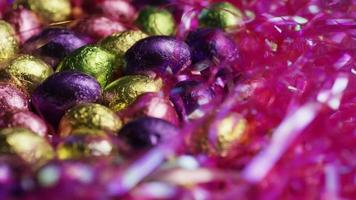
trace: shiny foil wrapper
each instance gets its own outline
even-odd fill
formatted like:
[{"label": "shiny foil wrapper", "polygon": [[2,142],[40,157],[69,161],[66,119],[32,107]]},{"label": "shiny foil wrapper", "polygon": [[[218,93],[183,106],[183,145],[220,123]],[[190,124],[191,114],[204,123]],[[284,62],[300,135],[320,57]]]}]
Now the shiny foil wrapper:
[{"label": "shiny foil wrapper", "polygon": [[48,22],[57,22],[67,20],[71,14],[71,4],[70,0],[27,0],[28,6],[29,4],[30,9],[37,13],[41,17],[43,21]]},{"label": "shiny foil wrapper", "polygon": [[140,11],[138,18],[136,19],[136,23],[139,28],[144,32],[150,35],[172,35],[175,31],[175,23],[173,15],[167,10],[165,9],[157,8],[149,6]]},{"label": "shiny foil wrapper", "polygon": [[62,142],[58,144],[57,151],[57,157],[62,160],[66,160],[81,159],[99,157],[109,156],[116,152],[116,148],[111,138],[103,131],[95,129],[77,129],[70,133],[70,136],[64,138]]},{"label": "shiny foil wrapper", "polygon": [[125,25],[122,22],[113,20],[113,19],[100,15],[96,15],[98,16],[91,16],[84,18],[78,22],[74,28],[77,32],[87,35],[91,37],[96,40],[99,40],[105,37],[112,35],[113,33],[125,31],[126,29]]},{"label": "shiny foil wrapper", "polygon": [[38,86],[32,94],[31,97],[32,104],[37,113],[56,129],[61,119],[67,110],[78,104],[83,103],[89,103],[98,101],[101,96],[101,88],[98,82],[91,76],[79,72],[71,71],[65,71],[63,72],[55,73]]},{"label": "shiny foil wrapper", "polygon": [[155,80],[150,78],[146,76],[138,75],[131,75],[122,77],[108,85],[105,89],[103,94],[105,103],[114,111],[119,111],[125,108],[135,101],[138,96],[148,92],[157,92],[161,89],[162,85],[161,79]]},{"label": "shiny foil wrapper", "polygon": [[21,128],[8,128],[0,130],[0,142],[1,146],[0,149],[0,153],[4,155],[15,155],[19,157],[25,161],[35,166],[39,166],[54,158],[55,154],[54,150],[51,146],[46,140],[46,139],[38,135],[27,129]]},{"label": "shiny foil wrapper", "polygon": [[113,67],[115,59],[114,55],[100,47],[94,46],[86,46],[81,48],[80,48],[75,51],[64,59],[58,66],[57,71],[61,71],[70,70],[79,71],[90,75],[96,78],[103,89],[108,82],[112,74]]},{"label": "shiny foil wrapper", "polygon": [[223,29],[227,31],[234,29],[236,29],[238,25],[242,23],[243,17],[243,16],[240,10],[238,9],[233,5],[227,2],[218,2],[210,5],[210,7],[203,9],[199,16],[199,22],[200,26],[207,27],[215,28],[219,28]]},{"label": "shiny foil wrapper", "polygon": [[40,117],[29,111],[23,110],[25,111],[13,111],[5,113],[2,116],[0,113],[0,129],[3,128],[8,128],[17,127],[26,128],[30,130],[38,135],[42,137],[46,137],[48,132],[48,129],[46,124]]},{"label": "shiny foil wrapper", "polygon": [[175,125],[179,125],[179,119],[176,111],[172,102],[168,98],[164,97],[162,93],[145,93],[137,98],[133,103],[121,112],[119,112],[120,117],[123,119],[124,123],[134,120],[138,118],[147,116],[162,119],[167,121]]},{"label": "shiny foil wrapper", "polygon": [[59,126],[59,133],[61,137],[65,137],[69,135],[72,131],[77,129],[84,128],[103,130],[111,132],[117,132],[121,128],[122,124],[120,119],[113,111],[106,107],[99,104],[88,103],[86,104],[81,104],[74,107],[68,111],[66,113],[62,119]]},{"label": "shiny foil wrapper", "polygon": [[38,16],[32,11],[21,7],[22,8],[15,9],[5,13],[4,19],[12,25],[16,31],[19,37],[20,41],[21,44],[25,43],[27,40],[33,36],[37,35],[41,30],[42,29],[42,25],[40,20]]},{"label": "shiny foil wrapper", "polygon": [[17,38],[15,30],[14,30],[10,24],[5,21],[1,20],[0,21],[0,39],[1,37],[0,44],[0,63],[1,63],[13,57],[18,52],[19,48],[18,38]]},{"label": "shiny foil wrapper", "polygon": [[13,84],[4,82],[0,82],[0,114],[3,113],[10,111],[21,110],[28,110],[29,103],[29,99],[28,95],[18,88]]},{"label": "shiny foil wrapper", "polygon": [[136,42],[142,39],[147,37],[148,36],[144,33],[140,31],[136,30],[129,30],[131,31],[127,31],[116,33],[115,33],[105,38],[100,42],[100,46],[114,54],[116,57],[116,63],[114,72],[115,71],[122,71],[122,68],[124,64],[124,55],[128,49],[132,47]]},{"label": "shiny foil wrapper", "polygon": [[52,74],[53,74],[53,70],[50,66],[40,59],[30,55],[20,55],[12,60],[0,73],[0,79],[5,80],[11,81],[19,87],[25,90],[30,93],[41,83]]},{"label": "shiny foil wrapper", "polygon": [[216,117],[210,116],[207,122],[202,126],[197,127],[194,134],[192,135],[191,142],[192,148],[197,152],[203,152],[208,153],[212,155],[225,156],[229,154],[229,153],[236,145],[241,144],[247,140],[248,125],[247,120],[243,118],[240,114],[235,113],[231,112],[225,116],[218,116]]}]

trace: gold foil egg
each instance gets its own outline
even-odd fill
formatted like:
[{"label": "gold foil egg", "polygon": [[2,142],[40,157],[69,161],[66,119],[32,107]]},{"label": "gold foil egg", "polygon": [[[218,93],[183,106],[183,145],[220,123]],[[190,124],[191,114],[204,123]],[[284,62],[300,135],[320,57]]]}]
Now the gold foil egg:
[{"label": "gold foil egg", "polygon": [[130,75],[128,76],[124,76],[113,82],[106,87],[104,91],[104,101],[111,109],[115,111],[119,111],[125,108],[136,100],[137,97],[145,93],[150,92],[157,92],[161,89],[162,85],[161,79],[155,80],[143,75]]},{"label": "gold foil egg", "polygon": [[25,161],[31,164],[37,165],[41,165],[54,158],[55,154],[54,150],[51,146],[46,140],[46,139],[38,135],[27,129],[21,128],[7,128],[0,130],[0,153],[5,154],[16,155]]},{"label": "gold foil egg", "polygon": [[232,145],[236,142],[241,141],[239,142],[243,141],[245,135],[244,134],[246,131],[247,125],[247,121],[240,115],[236,113],[230,113],[225,117],[221,119],[216,120],[211,126],[210,130],[209,131],[209,136],[213,134],[217,134],[217,141],[214,145],[218,152],[224,153],[229,150]]},{"label": "gold foil egg", "polygon": [[61,21],[66,20],[68,19],[71,13],[71,4],[70,0],[27,0],[28,6],[29,4],[30,9],[37,13],[40,17],[41,16],[42,20],[49,22],[57,22]]},{"label": "gold foil egg", "polygon": [[57,150],[57,157],[62,160],[73,159],[79,159],[97,157],[109,156],[116,152],[114,145],[111,138],[103,131],[94,129],[77,129],[71,133],[69,137],[67,137],[58,145]]},{"label": "gold foil egg", "polygon": [[148,37],[148,35],[138,30],[129,30],[131,31],[126,31],[112,34],[112,35],[105,38],[100,42],[100,46],[108,51],[109,51],[116,56],[116,65],[114,70],[120,70],[124,64],[124,55],[126,51],[138,41],[147,37]]},{"label": "gold foil egg", "polygon": [[9,80],[21,88],[22,88],[29,92],[33,91],[36,87],[52,74],[53,74],[53,70],[50,66],[40,59],[30,55],[20,55],[12,60],[5,68],[1,70],[0,75],[1,79]]},{"label": "gold foil egg", "polygon": [[12,57],[18,52],[19,46],[15,31],[10,24],[2,20],[0,20],[0,63],[5,61]]},{"label": "gold foil egg", "polygon": [[237,113],[232,112],[222,117],[216,117],[209,116],[207,123],[211,125],[203,126],[199,126],[194,134],[192,139],[194,146],[193,148],[197,151],[207,152],[211,154],[215,154],[221,156],[226,156],[234,145],[243,143],[246,139],[248,126],[247,120]]},{"label": "gold foil egg", "polygon": [[111,132],[117,132],[121,128],[122,124],[120,119],[113,111],[106,107],[99,104],[89,103],[85,104],[81,104],[74,107],[69,110],[64,116],[61,120],[59,127],[59,133],[63,138],[69,135],[73,130],[83,128],[96,129],[103,130]]}]

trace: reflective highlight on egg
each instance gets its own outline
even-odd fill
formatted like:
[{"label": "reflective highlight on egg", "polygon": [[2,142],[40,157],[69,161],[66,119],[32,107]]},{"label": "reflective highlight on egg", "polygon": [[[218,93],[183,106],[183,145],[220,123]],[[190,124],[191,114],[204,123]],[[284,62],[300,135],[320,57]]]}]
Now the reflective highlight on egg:
[{"label": "reflective highlight on egg", "polygon": [[134,102],[137,97],[142,94],[149,92],[157,92],[162,88],[162,84],[161,80],[154,80],[146,76],[138,75],[131,75],[122,77],[108,85],[105,89],[103,95],[105,103],[114,111],[119,111],[125,108],[129,105]]},{"label": "reflective highlight on egg", "polygon": [[106,107],[99,104],[87,103],[85,104],[81,104],[70,109],[64,116],[61,120],[59,127],[59,134],[63,137],[68,136],[73,130],[82,128],[86,128],[103,130],[111,132],[117,132],[121,127],[122,123],[120,119],[113,111]]}]

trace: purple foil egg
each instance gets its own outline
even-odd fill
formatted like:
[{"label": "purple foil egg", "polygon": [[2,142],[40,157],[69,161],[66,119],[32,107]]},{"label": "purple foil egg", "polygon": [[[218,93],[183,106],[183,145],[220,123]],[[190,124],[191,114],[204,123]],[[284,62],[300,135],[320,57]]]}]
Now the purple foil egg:
[{"label": "purple foil egg", "polygon": [[132,121],[128,123],[120,130],[118,135],[120,139],[121,139],[133,149],[131,150],[136,150],[145,149],[174,138],[179,132],[178,128],[172,124],[164,120],[156,118],[150,117],[143,117]]},{"label": "purple foil egg", "polygon": [[193,64],[207,60],[215,62],[223,62],[223,63],[236,61],[239,57],[239,50],[235,42],[221,30],[217,29],[199,29],[190,33],[186,40],[187,44],[191,47],[192,58]]},{"label": "purple foil egg", "polygon": [[0,114],[4,112],[18,110],[28,110],[28,105],[29,99],[27,95],[19,89],[13,85],[8,83],[0,83]]},{"label": "purple foil egg", "polygon": [[208,104],[215,99],[215,93],[213,89],[203,82],[195,80],[185,80],[187,81],[182,81],[176,84],[176,85],[170,92],[170,98],[173,103],[174,104],[178,114],[180,115],[181,119],[186,119],[188,114],[189,115],[201,106]]},{"label": "purple foil egg", "polygon": [[90,38],[75,33],[67,29],[59,28],[48,28],[43,31],[39,34],[29,39],[24,45],[23,50],[25,53],[34,54],[41,57],[53,66],[57,65],[60,60],[71,53],[75,50],[92,42]]},{"label": "purple foil egg", "polygon": [[125,55],[126,66],[123,73],[130,74],[134,74],[139,72],[150,71],[154,71],[160,73],[164,73],[166,72],[175,74],[189,66],[191,63],[191,56],[189,46],[184,42],[173,37],[165,36],[153,36],[146,38],[139,41],[128,50]]},{"label": "purple foil egg", "polygon": [[44,118],[56,129],[61,118],[64,114],[66,110],[80,103],[85,103],[96,102],[101,96],[101,88],[98,82],[92,77],[88,75],[78,72],[70,71],[65,71],[54,74],[47,79],[40,85],[36,89],[33,93],[31,99],[32,99],[32,103],[36,111]]},{"label": "purple foil egg", "polygon": [[48,131],[46,123],[39,117],[33,113],[29,111],[17,111],[15,112],[8,112],[1,116],[0,117],[0,129],[5,128],[19,127],[26,128],[31,130],[35,133],[43,137],[46,137]]}]

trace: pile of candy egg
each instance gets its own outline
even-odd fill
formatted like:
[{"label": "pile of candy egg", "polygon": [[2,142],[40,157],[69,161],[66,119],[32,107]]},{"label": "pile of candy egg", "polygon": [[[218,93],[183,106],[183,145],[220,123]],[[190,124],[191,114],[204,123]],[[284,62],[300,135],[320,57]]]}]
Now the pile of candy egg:
[{"label": "pile of candy egg", "polygon": [[0,199],[81,199],[85,200],[120,199],[267,199],[356,199],[356,0],[244,0],[240,1],[174,0],[0,0]]}]

